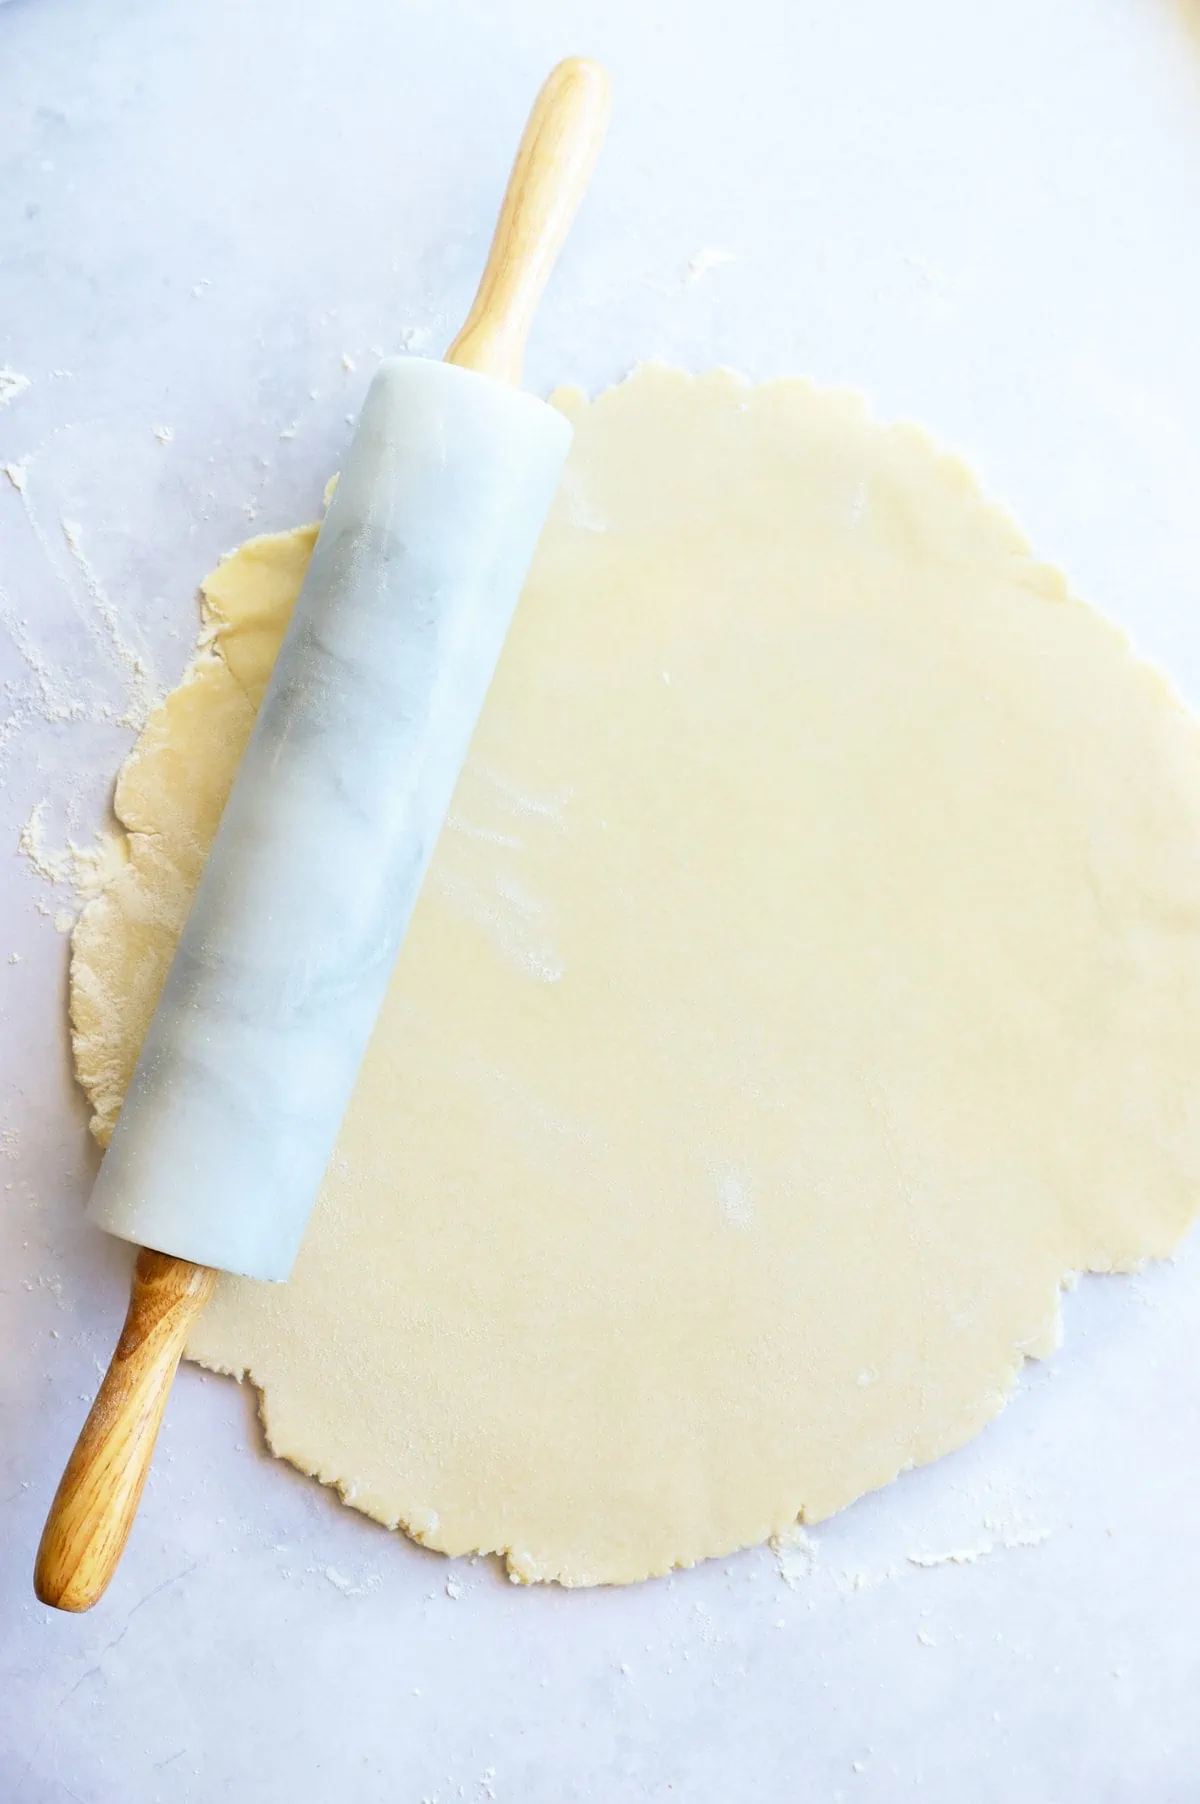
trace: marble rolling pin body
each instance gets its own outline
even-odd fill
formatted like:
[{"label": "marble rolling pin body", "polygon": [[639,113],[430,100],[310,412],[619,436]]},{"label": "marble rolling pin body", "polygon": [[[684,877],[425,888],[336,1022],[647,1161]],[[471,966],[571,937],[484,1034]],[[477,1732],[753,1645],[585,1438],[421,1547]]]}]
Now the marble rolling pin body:
[{"label": "marble rolling pin body", "polygon": [[399,357],[383,361],[368,396],[88,1207],[94,1223],[139,1245],[124,1330],[51,1505],[35,1564],[35,1589],[44,1603],[84,1611],[102,1595],[122,1556],[188,1328],[211,1294],[218,1269],[270,1281],[289,1276],[568,449],[571,431],[561,414],[519,390],[524,343],[544,284],[585,190],[606,126],[610,93],[603,69],[585,59],[566,59],[546,79],[522,136],[479,291],[444,363]]},{"label": "marble rolling pin body", "polygon": [[375,378],[90,1202],[91,1219],[111,1233],[171,1254],[265,1280],[288,1276],[566,455],[571,430],[559,413],[524,393],[450,364],[398,358],[385,361]]}]

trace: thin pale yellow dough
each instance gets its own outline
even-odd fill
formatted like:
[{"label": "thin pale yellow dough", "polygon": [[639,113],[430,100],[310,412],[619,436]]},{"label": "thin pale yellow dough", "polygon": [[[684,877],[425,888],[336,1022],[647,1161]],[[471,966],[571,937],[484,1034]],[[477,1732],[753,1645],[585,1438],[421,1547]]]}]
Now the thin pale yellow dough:
[{"label": "thin pale yellow dough", "polygon": [[[593,402],[562,393],[577,441],[292,1281],[282,1288],[225,1280],[192,1340],[189,1356],[258,1385],[269,1446],[363,1511],[444,1551],[502,1550],[515,1577],[581,1584],[638,1580],[820,1518],[972,1436],[1003,1405],[1023,1358],[1055,1343],[1060,1283],[1075,1270],[1125,1268],[1174,1248],[1200,1205],[1200,738],[1166,686],[981,497],[969,472],[911,427],[880,428],[849,395],[649,368]],[[202,647],[121,771],[115,800],[132,856],[77,927],[71,983],[77,1064],[105,1140],[315,536],[310,528],[244,545],[206,581]]]}]

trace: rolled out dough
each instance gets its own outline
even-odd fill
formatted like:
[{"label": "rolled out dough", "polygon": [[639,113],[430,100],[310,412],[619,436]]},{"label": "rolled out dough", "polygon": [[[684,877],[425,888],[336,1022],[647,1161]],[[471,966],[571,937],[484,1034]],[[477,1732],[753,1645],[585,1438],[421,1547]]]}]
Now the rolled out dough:
[{"label": "rolled out dough", "polygon": [[[446,1552],[501,1549],[519,1579],[633,1581],[815,1520],[964,1441],[1001,1408],[1023,1358],[1054,1344],[1060,1283],[1074,1270],[1126,1268],[1176,1245],[1200,1199],[1200,738],[1168,689],[981,497],[969,472],[911,427],[880,428],[850,395],[649,368],[593,402],[562,393],[577,441],[293,1280],[285,1288],[224,1281],[188,1352],[259,1386],[269,1445],[359,1509]],[[116,785],[131,857],[76,928],[72,981],[77,1066],[105,1140],[312,546],[312,529],[250,541],[205,583],[205,631],[192,666],[151,720]]]}]

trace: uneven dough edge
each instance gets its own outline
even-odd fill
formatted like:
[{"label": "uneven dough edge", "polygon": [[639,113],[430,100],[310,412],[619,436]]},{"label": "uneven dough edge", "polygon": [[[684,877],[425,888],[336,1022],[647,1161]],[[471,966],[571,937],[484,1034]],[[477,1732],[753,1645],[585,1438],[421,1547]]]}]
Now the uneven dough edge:
[{"label": "uneven dough edge", "polygon": [[[885,1489],[909,1472],[937,1461],[969,1444],[1004,1411],[1016,1391],[1024,1364],[1050,1356],[1062,1343],[1061,1292],[1075,1285],[1079,1274],[1065,1274],[1053,1303],[1053,1314],[1037,1343],[1019,1351],[1004,1383],[991,1396],[975,1418],[954,1435],[945,1438],[927,1459],[903,1461],[857,1495],[825,1511],[811,1512],[803,1507],[771,1517],[743,1538],[714,1541],[690,1558],[653,1560],[635,1575],[599,1562],[571,1559],[540,1562],[526,1551],[500,1541],[492,1545],[448,1539],[437,1523],[395,1515],[334,1470],[272,1430],[268,1382],[257,1380],[252,1365],[237,1368],[187,1347],[184,1357],[200,1368],[250,1387],[254,1394],[256,1415],[268,1453],[338,1494],[341,1502],[386,1529],[401,1532],[426,1549],[453,1558],[474,1556],[500,1559],[511,1582],[521,1585],[551,1583],[570,1590],[643,1583],[761,1546],[784,1541],[795,1529],[817,1526],[866,1496]],[[1121,1269],[1136,1270],[1147,1261]]]}]

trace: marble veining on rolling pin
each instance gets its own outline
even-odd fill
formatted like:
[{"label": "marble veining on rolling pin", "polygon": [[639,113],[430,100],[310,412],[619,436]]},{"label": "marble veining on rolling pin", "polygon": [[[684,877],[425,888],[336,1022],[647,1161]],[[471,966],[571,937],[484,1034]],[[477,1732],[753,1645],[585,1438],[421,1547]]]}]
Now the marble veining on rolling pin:
[{"label": "marble veining on rolling pin", "polygon": [[89,1206],[96,1223],[135,1242],[263,1279],[288,1276],[402,938],[440,829],[571,437],[566,420],[540,402],[455,366],[406,357],[386,360],[375,378]]}]

